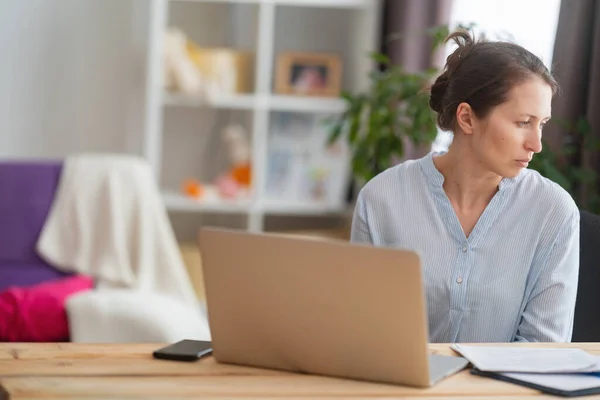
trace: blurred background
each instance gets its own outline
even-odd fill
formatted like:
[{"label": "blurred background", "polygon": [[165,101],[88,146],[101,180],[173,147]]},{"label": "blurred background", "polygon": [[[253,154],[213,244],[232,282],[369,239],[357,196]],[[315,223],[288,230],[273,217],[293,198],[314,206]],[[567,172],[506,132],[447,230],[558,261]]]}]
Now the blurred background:
[{"label": "blurred background", "polygon": [[[200,257],[195,242],[199,227],[207,225],[347,239],[355,193],[372,175],[400,161],[447,148],[452,135],[438,131],[421,90],[434,79],[453,46],[440,43],[446,33],[462,25],[488,37],[512,40],[536,54],[554,71],[563,89],[552,108],[556,122],[545,132],[545,149],[532,166],[570,191],[581,207],[597,212],[598,135],[600,131],[600,2],[595,0],[126,0],[3,0],[0,5],[0,160],[39,162],[45,160],[63,161],[80,154],[95,153],[132,155],[146,161],[180,249],[197,288]],[[381,114],[392,113],[404,126],[395,132],[381,123]],[[398,103],[412,104],[415,114],[407,114]],[[0,186],[4,199],[11,195]]]}]

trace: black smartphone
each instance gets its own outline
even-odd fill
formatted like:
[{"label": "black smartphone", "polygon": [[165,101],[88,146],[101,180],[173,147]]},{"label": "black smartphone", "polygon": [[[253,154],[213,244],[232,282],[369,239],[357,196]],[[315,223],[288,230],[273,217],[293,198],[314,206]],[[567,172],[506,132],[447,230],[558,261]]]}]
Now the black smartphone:
[{"label": "black smartphone", "polygon": [[195,361],[206,355],[210,355],[213,351],[211,341],[186,340],[186,339],[156,350],[152,353],[154,358],[166,360],[187,361]]}]

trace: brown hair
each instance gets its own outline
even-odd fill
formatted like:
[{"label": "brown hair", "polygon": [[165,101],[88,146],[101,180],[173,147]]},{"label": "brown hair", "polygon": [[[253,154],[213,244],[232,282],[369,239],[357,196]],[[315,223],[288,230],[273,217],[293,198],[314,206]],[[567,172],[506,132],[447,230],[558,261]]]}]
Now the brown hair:
[{"label": "brown hair", "polygon": [[506,101],[508,93],[514,86],[533,76],[537,76],[543,79],[552,89],[554,95],[558,89],[558,83],[540,59],[529,51],[518,45],[508,42],[498,41],[476,40],[467,31],[456,31],[447,37],[445,42],[452,40],[458,45],[458,49],[448,56],[444,70],[432,86],[429,105],[438,114],[437,121],[440,128],[447,131],[454,130],[456,110],[459,104],[465,102],[469,104],[478,118],[485,118],[492,108]]}]

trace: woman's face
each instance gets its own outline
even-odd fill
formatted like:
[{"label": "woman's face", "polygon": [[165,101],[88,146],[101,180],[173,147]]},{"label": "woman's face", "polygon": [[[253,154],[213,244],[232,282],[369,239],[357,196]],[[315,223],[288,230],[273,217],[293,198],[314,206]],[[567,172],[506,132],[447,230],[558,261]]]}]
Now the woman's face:
[{"label": "woman's face", "polygon": [[540,78],[534,77],[514,87],[509,93],[507,101],[497,106],[483,119],[472,118],[471,122],[472,132],[471,146],[475,156],[484,168],[502,177],[516,177],[522,169],[526,168],[535,153],[539,153],[542,149],[541,138],[543,127],[551,117],[552,88]]}]

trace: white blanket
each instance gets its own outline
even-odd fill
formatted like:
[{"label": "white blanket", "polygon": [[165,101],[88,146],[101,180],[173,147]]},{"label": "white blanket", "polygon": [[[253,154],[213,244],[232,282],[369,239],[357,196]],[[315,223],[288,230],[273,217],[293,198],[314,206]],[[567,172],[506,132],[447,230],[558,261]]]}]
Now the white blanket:
[{"label": "white blanket", "polygon": [[99,291],[94,290],[78,293],[69,297],[66,303],[66,307],[69,324],[70,341],[74,342],[97,343],[172,343],[185,339],[211,341],[211,336],[206,315],[171,298],[154,293],[142,293],[130,290],[114,289],[106,289]]},{"label": "white blanket", "polygon": [[58,189],[51,209],[37,244],[38,253],[56,268],[96,277],[98,288],[127,288],[156,293],[181,301],[188,306],[198,309],[199,304],[181,256],[163,203],[149,165],[143,160],[132,156],[112,154],[83,154],[68,157],[65,161]]}]

